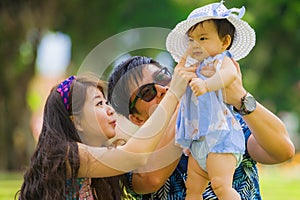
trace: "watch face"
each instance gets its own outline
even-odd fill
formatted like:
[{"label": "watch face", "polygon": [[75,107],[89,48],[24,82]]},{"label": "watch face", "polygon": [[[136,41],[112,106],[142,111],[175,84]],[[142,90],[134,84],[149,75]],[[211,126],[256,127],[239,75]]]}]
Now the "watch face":
[{"label": "watch face", "polygon": [[253,112],[255,110],[256,106],[256,101],[254,97],[252,96],[246,96],[244,102],[245,109],[249,112]]}]

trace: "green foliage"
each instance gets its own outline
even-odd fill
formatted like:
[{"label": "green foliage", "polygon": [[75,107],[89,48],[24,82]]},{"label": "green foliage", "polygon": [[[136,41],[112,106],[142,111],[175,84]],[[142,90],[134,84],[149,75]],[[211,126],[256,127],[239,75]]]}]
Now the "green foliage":
[{"label": "green foliage", "polygon": [[[251,85],[254,93],[262,100],[269,103],[274,112],[279,112],[284,110],[300,112],[299,101],[300,103],[300,89],[299,85],[300,69],[300,59],[298,55],[300,42],[300,27],[299,22],[300,18],[299,1],[267,1],[262,2],[256,2],[250,5],[248,11],[256,18],[252,25],[256,31],[257,37],[257,42],[256,46],[249,56],[245,60],[245,64],[243,67],[244,76],[247,76],[250,70],[251,78],[247,79],[246,85]],[[252,82],[254,79],[255,83]]]},{"label": "green foliage", "polygon": [[[276,113],[293,110],[300,114],[300,106],[295,105],[300,101],[300,88],[299,84],[300,70],[299,66],[300,61],[298,55],[300,43],[300,29],[299,25],[300,15],[300,2],[296,0],[286,1],[281,0],[273,1],[233,1],[225,1],[226,7],[240,7],[244,5],[246,8],[246,13],[244,19],[255,29],[257,37],[257,43],[255,47],[248,57],[240,61],[246,88],[257,96],[257,98]],[[61,3],[61,8],[64,12],[62,22],[58,23],[57,29],[62,30],[71,35],[73,43],[73,54],[74,72],[85,56],[98,44],[109,37],[120,32],[134,28],[147,27],[158,27],[173,28],[179,21],[184,20],[191,11],[197,7],[208,3],[217,2],[212,0],[202,1],[191,1],[165,0],[160,2],[149,0],[141,0],[120,1],[115,0],[111,1],[88,1],[88,2],[76,1],[71,4],[66,2]]]},{"label": "green foliage", "polygon": [[39,107],[41,107],[41,103],[43,102],[41,97],[39,93],[36,91],[30,91],[27,96],[27,103],[32,112],[37,112]]}]

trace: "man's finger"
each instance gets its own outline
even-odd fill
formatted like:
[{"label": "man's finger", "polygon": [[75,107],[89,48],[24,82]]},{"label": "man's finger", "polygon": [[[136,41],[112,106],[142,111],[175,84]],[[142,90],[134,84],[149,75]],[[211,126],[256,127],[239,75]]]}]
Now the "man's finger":
[{"label": "man's finger", "polygon": [[188,47],[184,54],[181,58],[181,59],[178,64],[177,67],[185,67],[186,62],[187,58],[191,51],[191,47]]},{"label": "man's finger", "polygon": [[238,73],[240,74],[241,73],[239,63],[233,59],[231,59],[236,68]]},{"label": "man's finger", "polygon": [[181,58],[181,59],[178,64],[177,67],[184,67],[185,65],[188,54],[187,51]]}]

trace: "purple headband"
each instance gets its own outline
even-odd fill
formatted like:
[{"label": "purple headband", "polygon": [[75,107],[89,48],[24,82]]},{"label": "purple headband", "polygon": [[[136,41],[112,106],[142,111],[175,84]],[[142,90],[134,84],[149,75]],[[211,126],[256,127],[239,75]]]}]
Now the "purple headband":
[{"label": "purple headband", "polygon": [[76,77],[77,76],[71,76],[65,80],[61,83],[60,84],[57,89],[56,91],[60,94],[61,97],[65,107],[67,110],[68,111],[70,106],[68,102],[69,102],[70,90],[71,85],[74,79],[75,81]]}]

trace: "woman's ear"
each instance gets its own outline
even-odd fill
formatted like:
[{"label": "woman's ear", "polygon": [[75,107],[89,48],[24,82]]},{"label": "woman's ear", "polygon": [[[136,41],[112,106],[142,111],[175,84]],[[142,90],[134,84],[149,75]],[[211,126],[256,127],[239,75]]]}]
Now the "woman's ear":
[{"label": "woman's ear", "polygon": [[130,114],[129,116],[129,120],[133,123],[138,126],[140,126],[144,124],[144,120],[141,119],[138,115],[134,114]]},{"label": "woman's ear", "polygon": [[79,121],[78,117],[76,117],[73,115],[71,116],[70,117],[71,121],[73,122],[76,129],[81,132],[83,131],[83,129],[81,125],[80,120]]},{"label": "woman's ear", "polygon": [[226,50],[230,45],[232,41],[232,39],[230,35],[228,34],[224,37],[223,42],[223,49]]}]

